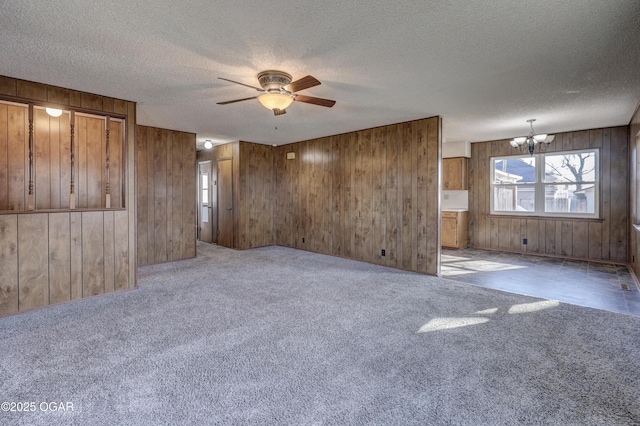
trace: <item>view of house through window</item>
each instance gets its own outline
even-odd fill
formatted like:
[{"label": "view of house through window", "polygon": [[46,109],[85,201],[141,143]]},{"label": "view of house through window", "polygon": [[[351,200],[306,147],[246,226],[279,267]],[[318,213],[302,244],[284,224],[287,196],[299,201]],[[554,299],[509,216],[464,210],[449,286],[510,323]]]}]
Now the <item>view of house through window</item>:
[{"label": "view of house through window", "polygon": [[599,183],[599,151],[595,149],[577,151],[542,153],[531,156],[491,157],[491,213],[506,214],[590,217],[598,217]]}]

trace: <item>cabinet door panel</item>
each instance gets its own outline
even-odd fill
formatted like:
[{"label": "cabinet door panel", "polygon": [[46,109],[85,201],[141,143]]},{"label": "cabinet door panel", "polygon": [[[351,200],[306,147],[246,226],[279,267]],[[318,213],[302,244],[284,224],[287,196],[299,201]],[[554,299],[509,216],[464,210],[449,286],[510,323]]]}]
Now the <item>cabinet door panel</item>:
[{"label": "cabinet door panel", "polygon": [[442,217],[442,246],[449,247],[457,248],[457,220],[454,218]]},{"label": "cabinet door panel", "polygon": [[443,189],[450,190],[468,190],[467,175],[467,158],[463,157],[457,157],[455,158],[451,158],[443,159]]}]

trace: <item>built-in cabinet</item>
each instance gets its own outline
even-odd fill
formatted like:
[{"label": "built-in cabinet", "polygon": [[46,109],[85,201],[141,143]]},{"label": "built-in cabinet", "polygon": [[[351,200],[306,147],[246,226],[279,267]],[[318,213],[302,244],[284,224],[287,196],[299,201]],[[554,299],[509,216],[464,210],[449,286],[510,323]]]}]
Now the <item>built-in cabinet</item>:
[{"label": "built-in cabinet", "polygon": [[441,226],[442,230],[442,240],[441,242],[443,247],[460,249],[467,247],[468,242],[467,233],[467,211],[443,211],[442,214]]},{"label": "built-in cabinet", "polygon": [[468,160],[466,157],[457,157],[453,158],[443,158],[443,189],[448,190],[468,190],[467,166]]}]

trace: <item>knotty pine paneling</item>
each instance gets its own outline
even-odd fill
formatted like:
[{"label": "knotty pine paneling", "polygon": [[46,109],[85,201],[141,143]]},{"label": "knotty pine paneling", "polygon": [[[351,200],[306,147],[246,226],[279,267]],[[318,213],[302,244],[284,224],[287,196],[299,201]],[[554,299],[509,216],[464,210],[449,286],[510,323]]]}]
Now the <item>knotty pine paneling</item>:
[{"label": "knotty pine paneling", "polygon": [[[276,244],[430,274],[438,274],[440,242],[439,233],[439,195],[441,151],[441,117],[419,120],[280,146],[275,149],[276,180]],[[294,161],[285,159],[288,152],[296,153]],[[383,248],[386,256],[380,255]]]},{"label": "knotty pine paneling", "polygon": [[[87,203],[76,210],[69,210],[70,166],[70,129],[68,112],[56,119],[41,113],[41,107],[34,108],[34,182],[37,208],[45,210],[56,209],[67,210],[59,212],[23,212],[26,207],[28,150],[28,107],[19,105],[31,102],[50,102],[60,106],[81,107],[82,92],[0,76],[0,96],[8,97],[9,103],[0,103],[0,151],[0,315],[91,296],[102,286],[99,293],[135,288],[135,208],[134,199],[135,131],[127,129],[127,123],[135,123],[135,103],[121,100],[86,94],[84,105],[98,113],[110,111],[123,115],[126,119],[111,128],[111,160],[112,206],[125,208],[118,210],[104,210],[104,192],[96,186],[104,183],[103,173],[98,172],[92,181],[87,178],[85,188]],[[104,164],[105,137],[101,134],[95,161],[90,153],[85,153],[85,163]],[[96,201],[95,212],[88,201],[91,195]],[[85,275],[92,277],[85,282]]]},{"label": "knotty pine paneling", "polygon": [[[549,147],[549,152],[586,148],[600,148],[601,174],[600,219],[573,219],[553,217],[526,217],[490,216],[490,157],[510,155],[514,152],[506,140],[473,143],[469,169],[469,243],[471,247],[493,249],[517,252],[529,252],[538,254],[623,263],[628,262],[629,202],[629,159],[628,126],[594,129],[556,134],[555,140]],[[523,237],[528,239],[528,245],[521,244]]]},{"label": "knotty pine paneling", "polygon": [[196,171],[195,134],[142,126],[137,126],[136,150],[137,160],[136,176],[137,186],[137,260],[139,266],[195,257],[196,179]]}]

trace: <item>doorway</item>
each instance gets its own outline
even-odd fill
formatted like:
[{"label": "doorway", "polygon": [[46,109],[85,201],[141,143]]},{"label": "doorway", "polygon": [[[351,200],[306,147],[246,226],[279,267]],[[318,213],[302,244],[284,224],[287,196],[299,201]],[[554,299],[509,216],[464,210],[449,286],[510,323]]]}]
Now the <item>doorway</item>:
[{"label": "doorway", "polygon": [[198,199],[199,206],[198,213],[198,239],[203,242],[212,243],[213,241],[212,210],[211,195],[211,161],[200,162],[198,169],[199,178],[198,180],[199,184]]}]

